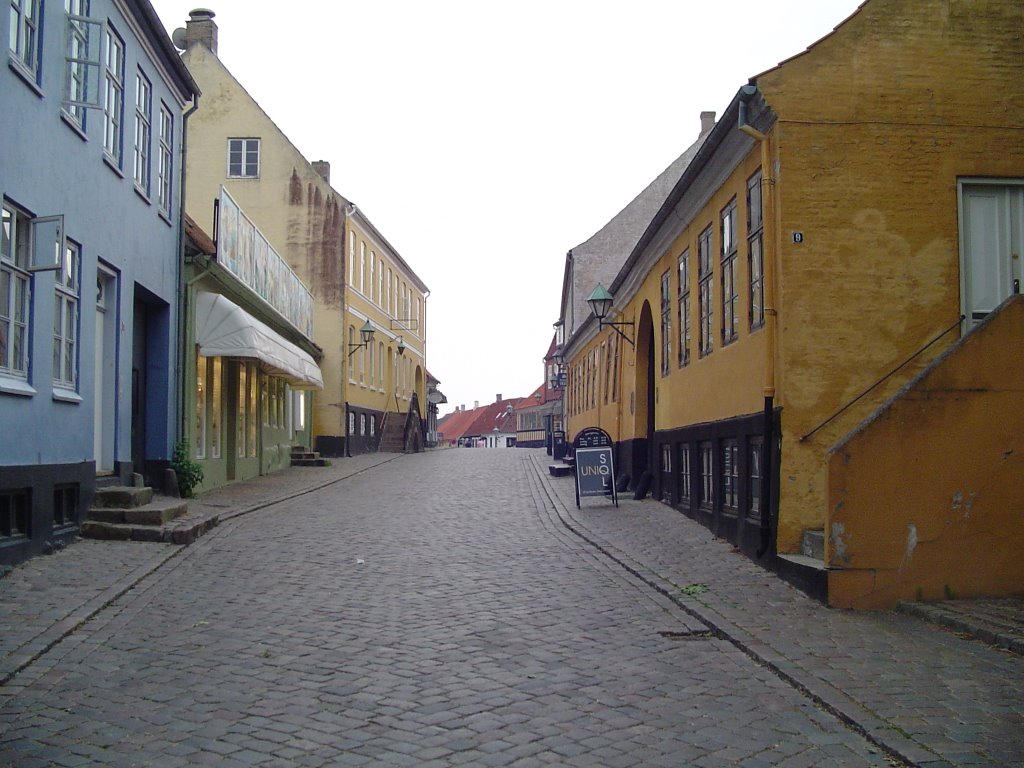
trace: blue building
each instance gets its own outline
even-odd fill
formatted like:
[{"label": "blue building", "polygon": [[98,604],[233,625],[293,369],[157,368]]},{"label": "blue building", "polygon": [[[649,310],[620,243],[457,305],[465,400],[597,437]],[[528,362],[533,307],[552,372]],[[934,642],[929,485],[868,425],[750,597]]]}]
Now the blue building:
[{"label": "blue building", "polygon": [[0,22],[8,31],[8,63],[0,72],[0,194],[2,198],[2,242],[0,264],[0,563],[14,563],[72,536],[92,500],[98,476],[128,484],[134,472],[160,483],[180,430],[178,299],[181,291],[181,166],[186,105],[199,93],[148,0],[13,0],[0,6]]}]

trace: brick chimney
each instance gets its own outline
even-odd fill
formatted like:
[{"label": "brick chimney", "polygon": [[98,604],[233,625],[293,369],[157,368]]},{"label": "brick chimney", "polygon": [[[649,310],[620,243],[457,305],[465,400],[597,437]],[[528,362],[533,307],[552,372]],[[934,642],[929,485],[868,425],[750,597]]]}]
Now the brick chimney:
[{"label": "brick chimney", "polygon": [[499,392],[496,396],[496,403],[500,403],[502,400],[502,394],[500,393]]},{"label": "brick chimney", "polygon": [[215,14],[212,10],[199,8],[191,11],[186,26],[185,44],[187,49],[198,43],[202,44],[209,49],[212,53],[217,54],[218,29],[216,24],[213,20]]},{"label": "brick chimney", "polygon": [[714,127],[716,123],[716,111],[702,111],[700,114],[701,127],[700,136],[703,136],[710,132]]},{"label": "brick chimney", "polygon": [[330,184],[330,164],[328,161],[318,160],[312,162],[312,166],[315,172],[317,172],[323,179],[326,183]]}]

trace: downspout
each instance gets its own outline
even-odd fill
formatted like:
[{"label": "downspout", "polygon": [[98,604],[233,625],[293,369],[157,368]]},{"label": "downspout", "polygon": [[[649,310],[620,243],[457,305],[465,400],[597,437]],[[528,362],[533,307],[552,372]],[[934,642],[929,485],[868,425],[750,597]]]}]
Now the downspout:
[{"label": "downspout", "polygon": [[741,89],[738,110],[738,129],[758,141],[761,150],[762,218],[763,223],[762,260],[766,345],[764,370],[761,463],[762,478],[759,503],[761,514],[760,545],[756,553],[757,558],[763,557],[772,547],[772,518],[773,462],[775,437],[774,403],[776,388],[775,357],[777,338],[777,315],[775,297],[775,260],[778,249],[776,238],[774,189],[775,181],[771,174],[770,138],[747,123],[748,102],[759,92],[755,85],[746,85]]},{"label": "downspout", "polygon": [[179,232],[177,273],[179,346],[175,367],[176,395],[176,406],[179,417],[175,444],[181,441],[186,433],[185,395],[184,390],[183,368],[188,346],[187,332],[189,304],[184,272],[185,248],[186,235],[185,231],[186,201],[186,175],[188,119],[198,108],[199,95],[193,94],[192,106],[182,114],[182,131],[179,174],[180,178],[179,219],[178,226]]}]

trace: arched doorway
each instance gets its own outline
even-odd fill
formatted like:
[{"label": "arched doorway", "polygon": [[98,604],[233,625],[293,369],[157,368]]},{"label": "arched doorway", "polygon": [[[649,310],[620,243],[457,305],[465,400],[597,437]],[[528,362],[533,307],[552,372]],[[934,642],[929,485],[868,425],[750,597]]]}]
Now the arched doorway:
[{"label": "arched doorway", "polygon": [[633,421],[634,433],[631,466],[632,485],[634,489],[641,489],[641,484],[646,482],[646,487],[650,488],[650,475],[644,480],[645,474],[654,472],[655,390],[655,342],[652,312],[649,302],[644,301],[636,328],[635,348]]}]

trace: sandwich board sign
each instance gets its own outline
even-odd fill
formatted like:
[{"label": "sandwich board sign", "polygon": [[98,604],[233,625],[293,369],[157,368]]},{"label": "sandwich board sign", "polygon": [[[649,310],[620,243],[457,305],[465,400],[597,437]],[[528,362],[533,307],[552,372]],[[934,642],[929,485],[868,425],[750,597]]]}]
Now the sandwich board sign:
[{"label": "sandwich board sign", "polygon": [[599,428],[588,428],[578,433],[574,441],[575,456],[576,494],[577,507],[580,507],[580,499],[584,497],[599,496],[610,497],[617,508],[618,504],[614,480],[613,443],[608,433]]}]

